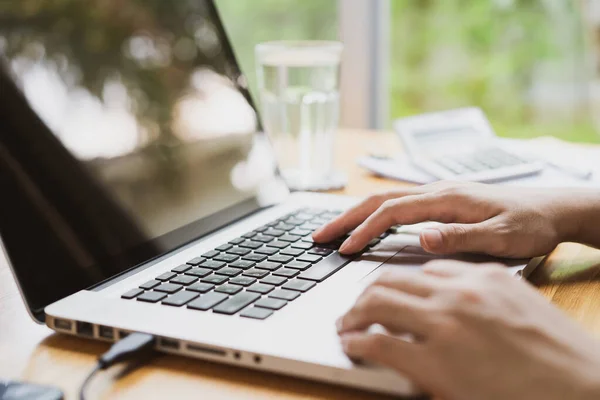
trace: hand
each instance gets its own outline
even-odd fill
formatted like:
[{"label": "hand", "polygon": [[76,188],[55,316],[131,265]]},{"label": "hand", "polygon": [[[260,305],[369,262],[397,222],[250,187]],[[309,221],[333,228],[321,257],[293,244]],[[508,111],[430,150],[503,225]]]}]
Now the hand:
[{"label": "hand", "polygon": [[352,230],[352,235],[341,245],[340,252],[348,254],[360,251],[373,238],[378,236],[395,224],[413,224],[426,221],[438,221],[446,224],[434,229],[425,229],[420,236],[421,245],[428,252],[439,254],[462,252],[486,253],[496,256],[520,258],[543,255],[551,251],[561,242],[574,237],[579,221],[575,216],[576,202],[585,203],[573,190],[534,189],[467,183],[438,182],[434,184],[400,190],[370,197],[341,215],[315,232],[312,238],[317,242],[328,242]]},{"label": "hand", "polygon": [[[424,273],[399,270],[382,274],[358,299],[353,308],[338,321],[338,329],[345,352],[351,357],[390,367],[410,378],[425,391],[444,400],[496,399],[561,400],[600,399],[600,343],[596,342],[525,282],[515,279],[501,266],[485,266],[477,267],[464,263],[448,261],[436,261],[425,266]],[[373,324],[381,324],[389,333],[370,333],[365,330]],[[415,341],[411,342],[401,339],[397,334],[414,334]]]}]

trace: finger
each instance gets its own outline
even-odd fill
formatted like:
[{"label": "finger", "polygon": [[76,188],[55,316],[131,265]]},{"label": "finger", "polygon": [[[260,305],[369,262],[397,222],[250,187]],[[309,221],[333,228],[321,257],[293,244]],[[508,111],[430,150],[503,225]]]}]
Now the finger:
[{"label": "finger", "polygon": [[354,229],[364,221],[386,201],[392,199],[421,194],[438,192],[445,189],[456,188],[475,185],[473,183],[463,182],[438,181],[430,184],[397,190],[382,194],[371,196],[315,231],[312,238],[317,242],[327,242],[335,239]]},{"label": "finger", "polygon": [[421,297],[427,297],[431,295],[433,291],[440,287],[440,281],[430,275],[423,274],[420,270],[394,269],[390,269],[381,273],[379,277],[373,282],[371,286],[379,286],[388,288]]},{"label": "finger", "polygon": [[473,268],[477,268],[478,264],[469,263],[449,260],[436,260],[426,263],[422,268],[423,272],[427,274],[434,275],[440,277],[455,277],[463,275],[473,271]]},{"label": "finger", "polygon": [[380,235],[390,227],[397,224],[412,224],[427,221],[452,222],[456,217],[457,209],[452,198],[445,199],[435,194],[425,194],[407,196],[397,199],[387,200],[361,224],[357,227],[348,239],[344,242],[340,248],[340,252],[347,254],[355,253],[363,249],[371,239]]},{"label": "finger", "polygon": [[370,215],[376,210],[387,200],[413,194],[418,192],[419,188],[406,188],[408,189],[371,196],[343,213],[328,223],[324,225],[313,233],[313,239],[317,242],[329,242],[341,236],[354,229],[359,225]]},{"label": "finger", "polygon": [[478,253],[485,253],[499,255],[499,244],[501,239],[489,220],[480,223],[470,224],[449,224],[429,229],[425,229],[420,236],[420,243],[424,250],[434,254],[450,254],[463,252]]},{"label": "finger", "polygon": [[423,299],[412,295],[384,287],[372,286],[360,295],[353,307],[337,321],[338,333],[367,329],[374,324],[380,324],[390,331],[400,333],[410,333],[420,337],[426,335],[429,325],[427,321],[428,316],[424,304]]},{"label": "finger", "polygon": [[420,381],[419,370],[422,374],[423,355],[419,344],[412,343],[399,338],[380,333],[364,333],[352,332],[341,335],[341,343],[345,353],[352,358],[368,361],[374,363],[394,369],[409,377]]}]

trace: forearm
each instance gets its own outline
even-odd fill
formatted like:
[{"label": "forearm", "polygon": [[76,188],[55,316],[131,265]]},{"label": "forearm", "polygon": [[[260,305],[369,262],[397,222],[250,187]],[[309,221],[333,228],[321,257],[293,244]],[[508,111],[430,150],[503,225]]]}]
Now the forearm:
[{"label": "forearm", "polygon": [[564,241],[576,242],[588,245],[593,247],[600,248],[600,190],[577,190],[561,195],[563,198],[560,203],[557,227],[561,232],[561,236]]}]

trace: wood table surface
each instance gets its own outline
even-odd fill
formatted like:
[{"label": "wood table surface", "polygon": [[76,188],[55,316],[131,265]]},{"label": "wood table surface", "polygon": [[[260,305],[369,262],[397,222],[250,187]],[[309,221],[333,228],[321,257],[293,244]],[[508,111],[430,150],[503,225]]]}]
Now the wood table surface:
[{"label": "wood table surface", "polygon": [[[329,385],[175,356],[160,355],[139,368],[117,366],[96,376],[88,390],[88,399],[332,399],[376,399],[385,397],[377,395]],[[94,365],[97,357],[109,348],[107,344],[54,333],[44,326],[38,325],[31,320],[22,302],[11,274],[3,258],[0,262],[0,379],[14,379],[56,385],[64,391],[67,399],[76,399],[78,386]],[[530,278],[545,296],[579,322],[590,332],[600,338],[600,252],[577,244],[562,244]],[[346,190],[338,192],[353,195],[363,195],[392,188],[400,183],[373,177],[355,165],[356,158],[367,153],[392,154],[401,150],[396,138],[391,133],[344,130],[338,135],[337,166],[348,174],[349,180]]]}]

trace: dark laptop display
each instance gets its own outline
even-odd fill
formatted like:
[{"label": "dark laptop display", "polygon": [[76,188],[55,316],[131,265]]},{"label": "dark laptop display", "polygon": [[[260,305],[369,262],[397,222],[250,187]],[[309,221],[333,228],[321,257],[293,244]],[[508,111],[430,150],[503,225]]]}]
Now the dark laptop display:
[{"label": "dark laptop display", "polygon": [[212,1],[67,0],[59,2],[27,2],[11,0],[2,2],[0,20],[0,235],[30,309],[41,319],[44,305],[100,282],[145,261],[157,257],[287,194],[264,134],[260,134],[258,118]]}]

